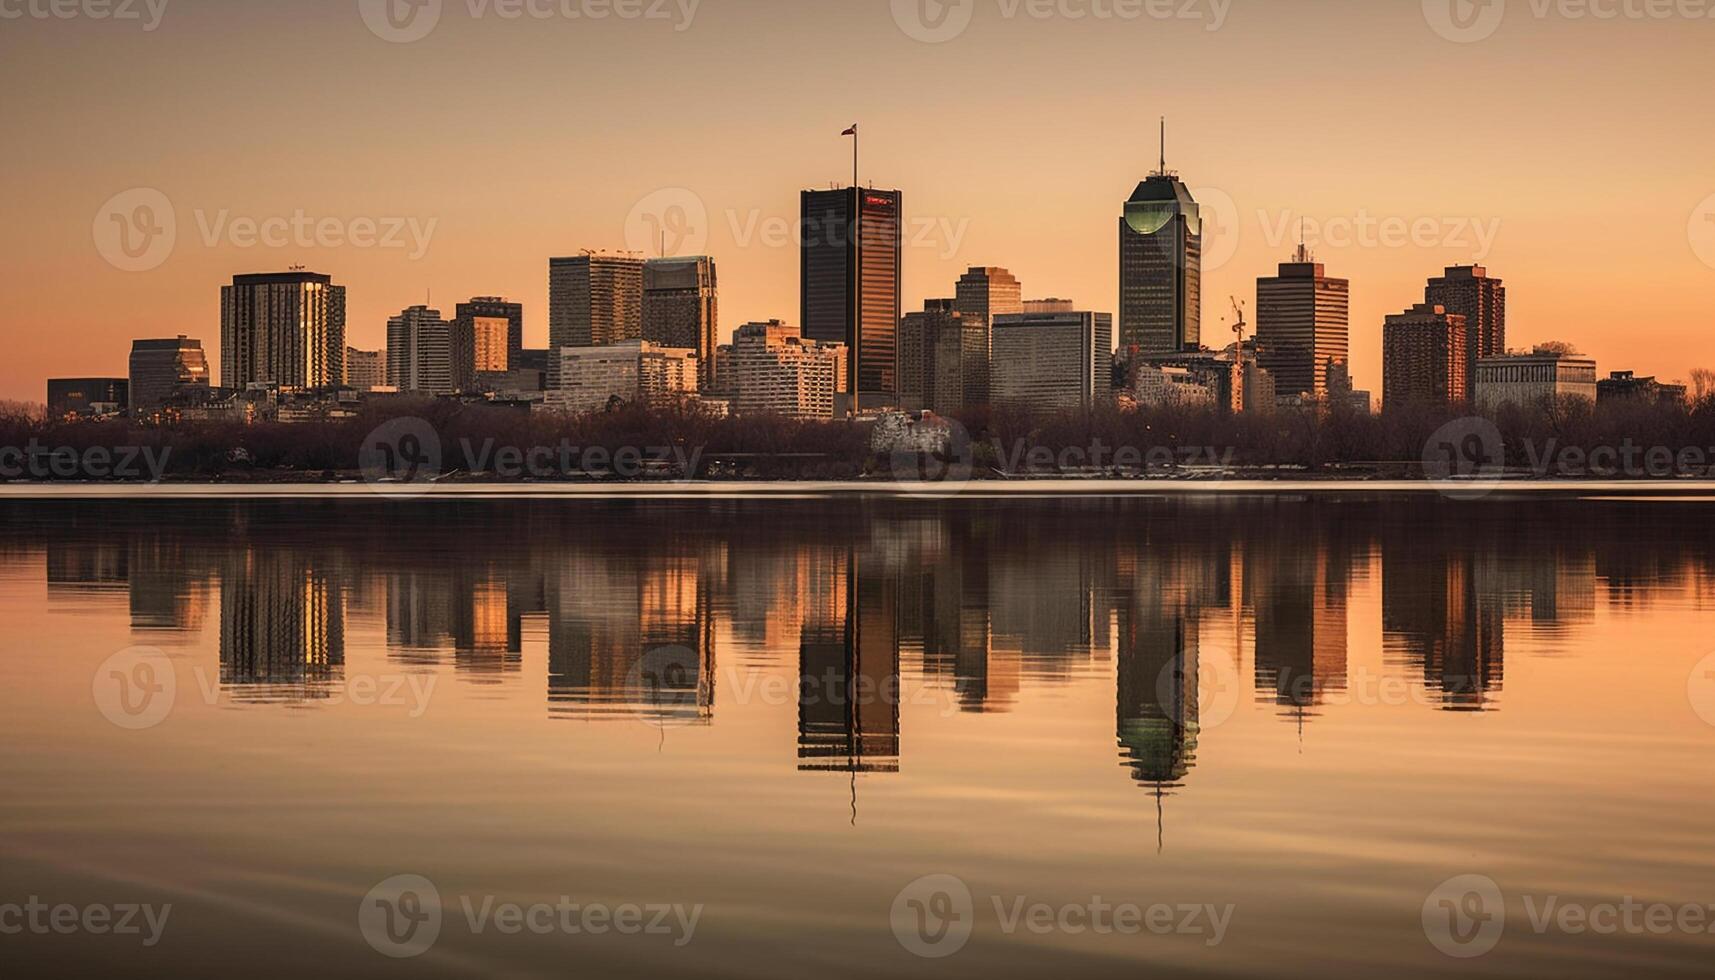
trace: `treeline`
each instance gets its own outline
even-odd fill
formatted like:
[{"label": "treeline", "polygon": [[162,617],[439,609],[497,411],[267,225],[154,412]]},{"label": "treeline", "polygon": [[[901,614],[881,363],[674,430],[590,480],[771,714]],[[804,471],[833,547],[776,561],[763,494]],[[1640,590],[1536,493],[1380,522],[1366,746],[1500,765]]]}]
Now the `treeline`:
[{"label": "treeline", "polygon": [[[137,474],[61,471],[40,465],[51,455],[82,459],[90,452],[142,451],[161,463],[160,476],[179,479],[332,480],[363,476],[365,443],[378,428],[397,419],[421,419],[438,440],[440,473],[452,478],[475,474],[502,449],[549,448],[557,461],[570,448],[579,460],[636,451],[653,463],[641,476],[794,480],[839,480],[904,477],[898,454],[873,450],[870,426],[842,421],[800,421],[768,416],[717,418],[693,409],[628,405],[578,418],[438,400],[370,402],[355,419],[291,424],[199,423],[157,428],[124,420],[67,423],[24,410],[0,408],[0,476],[9,479],[136,478]],[[1042,416],[999,406],[957,416],[959,438],[943,459],[966,464],[974,478],[1061,472],[1165,471],[1212,467],[1331,476],[1371,475],[1406,477],[1422,475],[1426,452],[1452,432],[1462,454],[1478,430],[1469,412],[1442,406],[1397,406],[1374,416],[1336,405],[1322,412],[1283,410],[1271,415],[1230,415],[1200,405],[1128,411],[1107,404],[1091,410]],[[1592,404],[1573,400],[1527,408],[1507,408],[1482,424],[1479,441],[1495,442],[1487,462],[1542,475],[1680,475],[1682,452],[1694,450],[1715,465],[1715,397],[1683,405],[1645,401]],[[1601,471],[1601,461],[1629,446],[1641,455],[1655,448],[1675,463],[1675,473]],[[581,465],[562,475],[585,477],[615,474]]]}]

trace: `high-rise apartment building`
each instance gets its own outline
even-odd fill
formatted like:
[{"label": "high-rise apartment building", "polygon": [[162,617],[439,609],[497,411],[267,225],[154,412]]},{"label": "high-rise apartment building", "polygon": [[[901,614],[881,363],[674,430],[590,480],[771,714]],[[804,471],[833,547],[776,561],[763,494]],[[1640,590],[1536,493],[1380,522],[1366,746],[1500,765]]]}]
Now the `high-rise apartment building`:
[{"label": "high-rise apartment building", "polygon": [[671,348],[694,350],[698,359],[701,387],[711,390],[718,385],[716,374],[718,366],[714,353],[718,343],[718,289],[716,265],[712,257],[696,257],[652,259],[646,262],[643,269],[642,337],[652,343]]},{"label": "high-rise apartment building", "polygon": [[902,193],[864,188],[845,188],[825,191],[804,191],[801,196],[801,303],[802,335],[805,340],[846,346],[848,381],[866,404],[887,402],[896,392],[896,334],[901,315]]},{"label": "high-rise apartment building", "polygon": [[637,255],[590,251],[577,256],[550,259],[549,308],[549,348],[602,346],[642,337],[643,258]]},{"label": "high-rise apartment building", "polygon": [[1490,278],[1484,266],[1449,266],[1442,277],[1431,279],[1426,287],[1425,302],[1465,318],[1467,333],[1466,348],[1468,354],[1466,392],[1475,392],[1476,365],[1481,359],[1506,355],[1506,290],[1503,280]]},{"label": "high-rise apartment building", "polygon": [[224,387],[242,389],[253,383],[273,383],[285,390],[304,390],[338,385],[344,375],[346,287],[333,285],[330,276],[302,271],[236,276],[231,285],[222,287],[220,384]]},{"label": "high-rise apartment building", "polygon": [[911,409],[926,409],[945,417],[988,402],[990,345],[987,321],[981,314],[970,315],[950,309],[945,301],[928,301],[924,312],[907,314],[899,327],[897,376],[901,406]]},{"label": "high-rise apartment building", "polygon": [[1162,168],[1141,182],[1125,204],[1119,224],[1120,283],[1119,344],[1121,352],[1136,351],[1147,357],[1194,350],[1201,346],[1201,271],[1203,236],[1201,210],[1184,183],[1162,163]]},{"label": "high-rise apartment building", "polygon": [[843,344],[825,344],[804,339],[799,328],[776,321],[743,325],[735,335],[731,353],[733,410],[739,414],[778,414],[789,418],[833,418],[836,393],[848,390],[846,372],[850,360]]},{"label": "high-rise apartment building", "polygon": [[208,387],[210,383],[210,369],[201,341],[181,335],[174,339],[143,339],[134,341],[129,363],[129,407],[132,417],[137,418],[160,407],[178,390],[185,387]]},{"label": "high-rise apartment building", "polygon": [[1324,264],[1314,262],[1302,245],[1291,263],[1280,263],[1278,276],[1259,278],[1257,288],[1256,336],[1263,367],[1273,375],[1278,396],[1306,395],[1320,400],[1328,397],[1331,366],[1349,363],[1349,280],[1326,277]]},{"label": "high-rise apartment building", "polygon": [[1417,402],[1436,404],[1459,404],[1467,399],[1467,325],[1464,317],[1437,305],[1420,304],[1400,314],[1387,316],[1383,329],[1384,361],[1383,399],[1389,405]]},{"label": "high-rise apartment building", "polygon": [[367,391],[387,386],[387,357],[385,351],[371,351],[348,347],[346,351],[344,385],[362,391]]},{"label": "high-rise apartment building", "polygon": [[408,308],[389,320],[387,331],[387,383],[399,390],[437,395],[450,394],[454,392],[450,342],[451,324],[442,317],[441,311],[420,305]]},{"label": "high-rise apartment building", "polygon": [[1112,394],[1113,320],[1108,313],[1075,312],[1069,313],[1003,315],[995,318],[992,330],[991,401],[997,405],[1015,405],[1043,412],[1089,407]]},{"label": "high-rise apartment building", "polygon": [[523,348],[523,306],[500,297],[475,297],[468,302],[457,304],[450,328],[451,366],[453,387],[459,391],[473,391],[477,388],[476,375],[485,373],[498,374],[513,370],[521,359]]}]

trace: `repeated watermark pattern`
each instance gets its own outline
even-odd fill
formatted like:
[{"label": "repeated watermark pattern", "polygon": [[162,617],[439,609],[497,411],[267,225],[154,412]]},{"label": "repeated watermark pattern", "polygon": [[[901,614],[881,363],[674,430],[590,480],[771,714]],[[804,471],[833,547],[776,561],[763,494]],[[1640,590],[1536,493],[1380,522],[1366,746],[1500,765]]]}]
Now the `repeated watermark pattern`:
[{"label": "repeated watermark pattern", "polygon": [[171,0],[0,0],[0,21],[20,20],[55,21],[83,20],[136,25],[145,33],[151,33],[160,28]]},{"label": "repeated watermark pattern", "polygon": [[[204,248],[269,249],[350,249],[402,251],[411,262],[426,257],[439,224],[439,218],[416,216],[317,216],[296,208],[290,214],[262,215],[235,214],[230,208],[211,209],[197,208],[192,213],[197,239]],[[162,191],[142,186],[121,192],[107,200],[96,212],[92,232],[97,252],[114,268],[128,272],[145,272],[161,267],[173,254],[179,242],[180,223],[175,205]]]},{"label": "repeated watermark pattern", "polygon": [[[464,0],[465,12],[472,21],[490,18],[539,24],[552,21],[599,24],[610,20],[665,24],[675,33],[691,29],[703,0]],[[404,44],[419,41],[431,35],[440,24],[449,5],[443,0],[356,0],[360,17],[371,33],[386,42]]]},{"label": "repeated watermark pattern", "polygon": [[1447,880],[1431,891],[1422,907],[1423,934],[1439,952],[1456,959],[1474,959],[1491,953],[1500,945],[1511,923],[1515,927],[1521,924],[1535,935],[1655,936],[1715,934],[1715,904],[1648,902],[1629,896],[1609,900],[1589,901],[1571,900],[1558,895],[1521,894],[1518,901],[1525,916],[1509,915],[1508,899],[1496,881],[1483,874],[1463,874]]},{"label": "repeated watermark pattern", "polygon": [[1421,0],[1425,19],[1438,36],[1457,43],[1474,43],[1490,39],[1499,31],[1511,8],[1524,12],[1537,21],[1555,20],[1604,22],[1625,21],[1715,21],[1715,0]]},{"label": "repeated watermark pattern", "polygon": [[1698,204],[1692,213],[1688,226],[1688,239],[1694,252],[1702,263],[1715,270],[1715,195],[1711,195]]},{"label": "repeated watermark pattern", "polygon": [[1627,438],[1616,444],[1570,445],[1556,438],[1519,440],[1515,465],[1509,465],[1506,443],[1498,427],[1487,418],[1472,416],[1453,420],[1436,431],[1424,445],[1423,472],[1439,492],[1452,499],[1477,500],[1499,490],[1508,474],[1537,479],[1661,480],[1715,477],[1715,447],[1648,445]]},{"label": "repeated watermark pattern", "polygon": [[0,479],[65,480],[80,479],[142,481],[158,484],[164,477],[171,454],[171,447],[125,446],[98,446],[83,448],[64,446],[48,446],[33,438],[23,446],[0,447]]},{"label": "repeated watermark pattern", "polygon": [[0,935],[73,936],[108,936],[135,937],[143,948],[154,948],[160,943],[173,910],[173,904],[103,903],[82,905],[48,903],[33,894],[24,903],[0,903]]},{"label": "repeated watermark pattern", "polygon": [[907,37],[926,44],[945,44],[963,36],[979,16],[1011,21],[1025,20],[1041,22],[1057,21],[1118,23],[1152,21],[1196,24],[1208,32],[1219,31],[1226,25],[1234,0],[891,0],[891,13],[896,24]]},{"label": "repeated watermark pattern", "polygon": [[[92,698],[98,712],[113,725],[132,732],[156,728],[168,720],[189,692],[207,706],[221,705],[224,688],[219,677],[199,665],[190,669],[191,685],[182,684],[177,663],[162,650],[151,647],[134,647],[119,651],[102,662],[92,677]],[[317,704],[331,706],[381,707],[403,711],[411,720],[423,717],[431,706],[439,676],[428,671],[377,674],[348,674],[318,682]]]},{"label": "repeated watermark pattern", "polygon": [[1706,724],[1715,727],[1715,652],[1702,659],[1692,670],[1687,679],[1687,696],[1694,713]]},{"label": "repeated watermark pattern", "polygon": [[365,895],[359,905],[357,918],[360,934],[376,952],[393,959],[420,957],[434,947],[450,924],[461,919],[470,935],[535,936],[595,936],[614,935],[648,937],[681,948],[693,941],[704,910],[703,904],[663,903],[580,903],[565,895],[552,902],[513,903],[495,895],[459,895],[454,905],[460,916],[451,915],[438,887],[426,876],[402,873],[380,882]]},{"label": "repeated watermark pattern", "polygon": [[934,874],[915,879],[898,892],[889,908],[889,924],[900,947],[924,959],[945,959],[962,951],[971,940],[981,911],[992,911],[994,924],[1003,935],[1194,936],[1209,948],[1223,944],[1233,920],[1236,906],[1229,904],[1111,902],[1098,894],[1078,903],[1040,901],[1023,894],[992,894],[979,906],[966,882],[952,874]]}]

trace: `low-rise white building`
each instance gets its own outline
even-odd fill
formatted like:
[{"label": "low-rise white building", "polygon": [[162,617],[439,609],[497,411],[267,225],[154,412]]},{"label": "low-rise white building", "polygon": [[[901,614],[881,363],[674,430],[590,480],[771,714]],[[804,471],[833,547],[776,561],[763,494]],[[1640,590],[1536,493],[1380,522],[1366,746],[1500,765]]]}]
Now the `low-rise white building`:
[{"label": "low-rise white building", "polygon": [[1592,358],[1539,348],[1531,354],[1511,354],[1480,359],[1477,364],[1475,401],[1479,412],[1490,412],[1508,404],[1531,407],[1569,397],[1584,399],[1594,403],[1597,398],[1597,364]]},{"label": "low-rise white building", "polygon": [[642,340],[631,340],[600,347],[560,348],[552,353],[550,381],[542,403],[543,410],[577,414],[603,410],[615,401],[656,403],[694,395],[697,390],[697,362],[694,350],[662,347]]}]

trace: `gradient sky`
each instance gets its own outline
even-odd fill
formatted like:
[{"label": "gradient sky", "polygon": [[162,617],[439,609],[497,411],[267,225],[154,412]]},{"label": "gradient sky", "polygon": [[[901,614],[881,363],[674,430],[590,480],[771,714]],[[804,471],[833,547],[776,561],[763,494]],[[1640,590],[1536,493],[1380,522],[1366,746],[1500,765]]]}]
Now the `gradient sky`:
[{"label": "gradient sky", "polygon": [[[490,0],[447,0],[433,32],[413,43],[389,43],[367,27],[358,0],[169,0],[154,31],[137,21],[33,18],[27,0],[0,0],[0,54],[9,195],[0,245],[6,304],[0,398],[41,400],[47,376],[124,375],[131,338],[187,333],[218,349],[220,285],[235,274],[305,265],[349,287],[348,340],[379,348],[389,315],[430,295],[445,310],[474,294],[505,294],[526,304],[526,343],[546,345],[546,259],[586,248],[640,247],[652,237],[637,211],[690,205],[692,235],[673,243],[719,260],[723,333],[755,318],[798,319],[798,253],[778,236],[796,216],[798,190],[850,178],[849,123],[863,123],[866,182],[902,189],[914,239],[905,251],[905,309],[944,294],[967,265],[1010,267],[1031,297],[1063,296],[1102,312],[1117,307],[1117,221],[1122,200],[1157,161],[1157,116],[1170,116],[1169,164],[1237,231],[1205,276],[1204,342],[1224,345],[1229,294],[1254,307],[1255,279],[1288,257],[1301,214],[1330,273],[1353,280],[1353,360],[1359,386],[1379,388],[1381,318],[1420,300],[1423,281],[1446,265],[1481,259],[1510,285],[1510,344],[1566,339],[1612,368],[1678,378],[1715,360],[1709,300],[1715,281],[1715,112],[1710,105],[1715,18],[1641,18],[1642,0],[1594,0],[1604,20],[1576,1],[1512,0],[1489,39],[1459,44],[1436,33],[1419,0],[1233,0],[1218,31],[1211,0],[1188,0],[1199,19],[1035,16],[1012,0],[969,0],[969,27],[938,45],[909,37],[887,0],[702,0],[687,25],[680,0],[664,5],[672,19],[560,17],[505,19]],[[225,211],[232,219],[332,218],[344,234],[359,219],[415,221],[428,249],[319,244],[251,245],[211,231]],[[110,199],[141,187],[164,194],[178,225],[173,250],[147,272],[116,269],[96,240]],[[1343,227],[1363,217],[1418,229],[1423,244],[1359,240]],[[1051,9],[1109,12],[1113,0],[1056,0]],[[1477,228],[1499,231],[1483,256]]]}]

